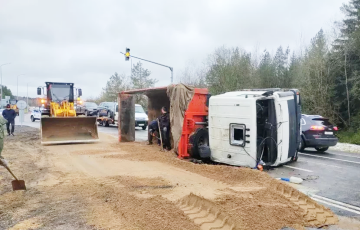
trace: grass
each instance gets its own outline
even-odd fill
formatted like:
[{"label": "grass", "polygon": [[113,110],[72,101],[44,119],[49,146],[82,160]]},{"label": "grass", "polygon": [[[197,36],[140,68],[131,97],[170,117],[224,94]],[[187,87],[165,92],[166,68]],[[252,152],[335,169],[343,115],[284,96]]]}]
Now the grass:
[{"label": "grass", "polygon": [[346,131],[341,131],[340,133],[339,131],[337,135],[339,139],[339,142],[343,143],[347,143],[360,145],[360,132]]}]

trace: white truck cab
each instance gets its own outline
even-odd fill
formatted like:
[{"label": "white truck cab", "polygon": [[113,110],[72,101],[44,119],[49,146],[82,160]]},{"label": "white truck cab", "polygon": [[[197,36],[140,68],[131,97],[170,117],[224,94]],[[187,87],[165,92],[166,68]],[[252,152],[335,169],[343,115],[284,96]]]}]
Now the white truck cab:
[{"label": "white truck cab", "polygon": [[211,96],[209,100],[209,109],[208,122],[210,157],[213,161],[227,164],[254,168],[259,164],[270,166],[277,166],[293,160],[297,160],[297,151],[300,141],[301,102],[298,90],[266,89],[254,89],[226,93],[221,95]]}]

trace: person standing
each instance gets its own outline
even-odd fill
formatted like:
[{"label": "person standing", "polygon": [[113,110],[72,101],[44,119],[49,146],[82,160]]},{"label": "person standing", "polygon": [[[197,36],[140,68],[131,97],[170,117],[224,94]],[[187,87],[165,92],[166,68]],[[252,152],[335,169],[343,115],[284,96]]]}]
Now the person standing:
[{"label": "person standing", "polygon": [[[3,110],[2,114],[3,116],[7,121],[6,125],[8,134],[8,136],[13,135],[14,137],[14,133],[15,123],[16,114],[15,110],[11,109],[10,104],[7,104],[6,109],[7,110]],[[10,123],[11,125],[11,132],[10,129]]]},{"label": "person standing", "polygon": [[163,143],[163,147],[167,150],[171,150],[170,135],[170,118],[169,116],[167,107],[163,106],[161,110],[162,114],[159,119],[160,124],[160,128],[162,135]]},{"label": "person standing", "polygon": [[1,155],[2,149],[3,151],[4,141],[4,126],[7,122],[6,118],[5,120],[1,115],[0,118],[0,166],[2,166],[7,167],[8,163],[7,162]]}]

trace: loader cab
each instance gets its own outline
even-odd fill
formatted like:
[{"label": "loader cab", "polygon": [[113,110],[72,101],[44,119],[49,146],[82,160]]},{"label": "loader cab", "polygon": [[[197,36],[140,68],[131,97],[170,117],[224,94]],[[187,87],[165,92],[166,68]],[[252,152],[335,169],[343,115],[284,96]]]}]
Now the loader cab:
[{"label": "loader cab", "polygon": [[53,101],[54,101],[59,103],[63,101],[74,102],[74,88],[73,90],[74,84],[72,83],[62,83],[46,82],[46,89],[48,102]]},{"label": "loader cab", "polygon": [[63,101],[67,101],[71,103],[75,102],[74,101],[74,84],[72,83],[65,83],[49,82],[45,82],[46,86],[44,87],[38,87],[37,90],[37,94],[40,95],[44,94],[45,97],[46,95],[46,99],[41,99],[41,103],[44,107],[44,110],[42,110],[42,115],[46,115],[49,116],[50,114],[50,103],[53,102],[61,103]]},{"label": "loader cab", "polygon": [[209,104],[209,143],[211,151],[211,159],[214,161],[232,165],[251,167],[256,167],[259,163],[270,166],[275,166],[283,164],[292,160],[297,159],[297,149],[300,138],[301,100],[298,91],[294,90],[269,89],[256,89],[231,92],[211,97]]}]

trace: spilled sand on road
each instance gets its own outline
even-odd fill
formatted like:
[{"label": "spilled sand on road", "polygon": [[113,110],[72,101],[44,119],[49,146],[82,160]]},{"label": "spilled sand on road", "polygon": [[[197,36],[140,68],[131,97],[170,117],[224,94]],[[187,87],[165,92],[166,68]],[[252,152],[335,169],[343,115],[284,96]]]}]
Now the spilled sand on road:
[{"label": "spilled sand on road", "polygon": [[[233,229],[279,229],[286,226],[301,229],[305,226],[321,226],[337,223],[337,217],[330,211],[286,184],[273,179],[265,173],[249,169],[220,165],[194,164],[177,158],[171,152],[160,152],[158,146],[147,146],[143,143],[117,143],[116,139],[108,135],[100,134],[100,142],[95,144],[40,146],[38,130],[27,128],[23,133],[11,139],[6,139],[4,155],[11,162],[11,166],[21,179],[25,179],[29,190],[25,192],[11,192],[10,177],[4,170],[0,169],[0,206],[0,229],[6,229],[13,227],[31,225],[44,229],[205,229],[220,224]],[[206,215],[203,219],[194,217],[191,210]],[[212,218],[210,226],[203,222]]]}]

